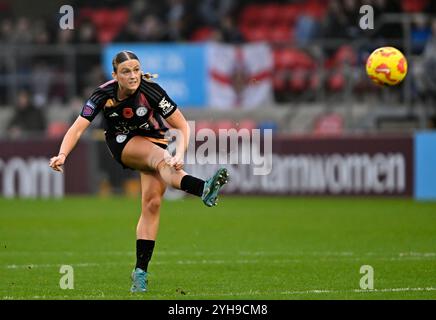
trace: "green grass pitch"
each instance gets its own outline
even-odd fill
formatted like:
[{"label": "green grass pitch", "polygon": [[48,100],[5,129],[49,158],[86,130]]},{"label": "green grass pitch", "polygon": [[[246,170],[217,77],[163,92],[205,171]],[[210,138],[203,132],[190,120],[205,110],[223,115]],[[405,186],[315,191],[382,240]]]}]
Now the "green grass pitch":
[{"label": "green grass pitch", "polygon": [[[140,200],[118,197],[106,199],[88,197],[57,200],[12,200],[0,199],[0,299],[285,299],[436,299],[436,203],[420,203],[405,199],[242,197],[223,196],[218,207],[207,208],[196,198],[163,202],[159,237],[149,270],[150,274],[149,292],[142,294],[130,294],[130,274],[135,262],[135,230],[140,208]],[[59,285],[61,265],[72,265],[74,272],[74,290],[62,290]],[[371,265],[374,271],[374,290],[362,290],[359,285],[362,275],[359,271],[362,265]]]}]

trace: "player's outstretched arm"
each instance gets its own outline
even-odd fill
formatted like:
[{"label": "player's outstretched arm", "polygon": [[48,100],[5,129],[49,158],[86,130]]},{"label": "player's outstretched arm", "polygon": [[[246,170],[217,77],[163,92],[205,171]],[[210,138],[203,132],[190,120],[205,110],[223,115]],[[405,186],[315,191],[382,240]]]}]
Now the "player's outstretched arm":
[{"label": "player's outstretched arm", "polygon": [[81,116],[79,116],[66,133],[63,139],[58,155],[51,158],[49,164],[50,167],[57,171],[63,172],[62,167],[66,159],[77,143],[83,133],[90,125],[90,121],[86,119]]}]

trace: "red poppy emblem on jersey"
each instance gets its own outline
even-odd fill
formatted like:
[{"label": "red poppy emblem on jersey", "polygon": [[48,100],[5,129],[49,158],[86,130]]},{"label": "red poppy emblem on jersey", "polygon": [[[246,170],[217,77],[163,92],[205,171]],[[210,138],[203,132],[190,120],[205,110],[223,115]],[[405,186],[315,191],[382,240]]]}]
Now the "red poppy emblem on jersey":
[{"label": "red poppy emblem on jersey", "polygon": [[134,116],[134,112],[133,112],[132,108],[124,108],[123,111],[123,117],[128,119],[133,117]]}]

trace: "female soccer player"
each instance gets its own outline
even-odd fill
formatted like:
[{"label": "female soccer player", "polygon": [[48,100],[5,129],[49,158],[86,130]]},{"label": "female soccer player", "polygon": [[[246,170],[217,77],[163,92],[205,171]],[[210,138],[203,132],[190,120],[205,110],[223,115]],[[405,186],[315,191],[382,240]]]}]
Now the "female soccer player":
[{"label": "female soccer player", "polygon": [[[189,126],[177,106],[159,85],[150,80],[150,75],[142,73],[139,58],[132,51],[121,51],[112,60],[114,79],[98,87],[86,102],[80,114],[64,136],[58,155],[51,158],[49,164],[54,170],[62,172],[62,167],[81,136],[101,110],[104,116],[106,142],[113,158],[124,167],[140,171],[142,195],[142,208],[136,232],[137,239],[136,244],[137,259],[136,266],[132,274],[132,292],[147,292],[147,268],[153,252],[158,231],[161,201],[167,185],[200,197],[205,204],[210,207],[216,205],[219,191],[227,182],[228,174],[226,168],[221,168],[209,179],[205,181],[187,174],[183,169],[184,163],[183,159],[188,146],[189,134]],[[163,122],[162,117],[173,128],[181,133],[176,140],[176,152],[173,157],[166,149],[169,141],[164,137],[168,129]]]}]

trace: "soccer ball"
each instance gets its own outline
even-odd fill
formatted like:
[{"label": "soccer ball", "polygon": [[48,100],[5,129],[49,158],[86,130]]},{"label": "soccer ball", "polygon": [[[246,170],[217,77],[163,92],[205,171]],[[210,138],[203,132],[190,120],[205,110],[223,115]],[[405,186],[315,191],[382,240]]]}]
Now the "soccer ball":
[{"label": "soccer ball", "polygon": [[377,84],[382,85],[397,85],[405,78],[408,68],[407,60],[399,50],[393,47],[382,47],[373,51],[367,60],[366,69],[367,74],[370,79]]}]

